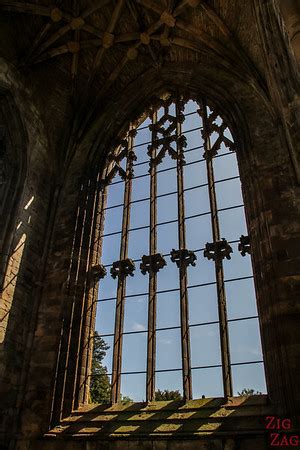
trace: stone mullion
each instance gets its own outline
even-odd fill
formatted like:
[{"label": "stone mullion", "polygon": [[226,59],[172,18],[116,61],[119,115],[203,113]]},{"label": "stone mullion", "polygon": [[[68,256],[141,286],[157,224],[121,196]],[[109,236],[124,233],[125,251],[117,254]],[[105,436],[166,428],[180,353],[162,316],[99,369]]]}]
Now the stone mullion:
[{"label": "stone mullion", "polygon": [[[185,400],[190,400],[192,396],[191,359],[190,348],[189,320],[188,303],[187,272],[187,266],[181,259],[179,266],[180,292],[180,306],[181,328],[182,365],[183,374],[183,394]],[[176,103],[176,117],[177,123],[176,132],[177,152],[178,156],[177,163],[177,192],[178,214],[178,231],[179,249],[181,250],[186,249],[185,222],[184,188],[183,161],[181,157],[183,150],[181,144],[178,142],[181,135],[181,124],[178,119],[181,112],[179,100]]]},{"label": "stone mullion", "polygon": [[[77,359],[76,374],[77,381],[74,388],[73,401],[73,408],[79,406],[77,405],[83,402],[85,396],[84,391],[84,385],[88,384],[89,378],[87,378],[88,366],[87,366],[90,341],[90,331],[93,324],[91,323],[92,315],[92,311],[97,293],[96,283],[91,277],[91,269],[93,265],[94,256],[93,245],[95,238],[99,213],[99,201],[100,193],[98,188],[99,184],[99,174],[94,191],[94,196],[91,196],[91,203],[93,202],[90,215],[91,217],[91,226],[86,227],[87,239],[88,240],[87,247],[86,275],[84,281],[84,296],[82,302],[82,309],[81,320],[82,324],[80,329],[79,344],[79,355]],[[102,216],[105,205],[106,196],[103,192],[103,201],[101,203]],[[100,241],[98,238],[98,242],[100,245]]]},{"label": "stone mullion", "polygon": [[[153,401],[155,398],[155,378],[156,356],[156,320],[157,298],[157,273],[150,268],[149,273],[149,285],[148,308],[148,331],[147,354],[147,371],[146,394],[146,401]],[[157,194],[157,175],[156,164],[152,163],[150,171],[150,238],[149,243],[150,251],[150,255],[155,255],[157,251],[157,232],[156,228],[157,224],[157,202],[156,198]],[[153,130],[152,133],[152,146],[157,138],[157,131]],[[157,123],[157,112],[155,111],[152,118],[152,124]],[[153,146],[152,151],[151,159],[155,158],[156,154],[156,150]]]},{"label": "stone mullion", "polygon": [[[92,341],[94,334],[95,323],[97,303],[97,297],[99,285],[98,283],[93,285],[89,292],[89,295],[87,309],[87,316],[86,320],[88,324],[87,327],[85,343],[84,372],[81,377],[79,389],[79,401],[87,404],[89,397],[90,377],[93,352],[93,345]],[[96,211],[97,211],[93,236],[92,243],[94,242],[95,248],[91,258],[92,260],[92,265],[98,265],[100,260],[102,251],[102,239],[99,237],[103,234],[105,218],[105,210],[107,199],[107,186],[103,190],[98,190],[96,202]]]},{"label": "stone mullion", "polygon": [[77,372],[79,361],[79,354],[82,342],[81,339],[82,325],[84,320],[83,316],[85,304],[85,298],[84,293],[86,284],[88,260],[90,249],[89,243],[91,234],[91,229],[96,187],[96,180],[91,179],[88,181],[86,201],[84,209],[80,247],[80,254],[77,267],[73,298],[74,298],[71,322],[71,327],[69,337],[69,354],[66,375],[66,382],[64,399],[63,414],[65,415],[70,413],[74,405],[74,397],[76,386]]},{"label": "stone mullion", "polygon": [[[221,257],[216,257],[215,262],[215,269],[217,288],[218,308],[221,352],[222,364],[223,380],[224,396],[227,397],[232,396],[232,382],[230,357],[229,338],[226,305],[226,297],[224,281],[223,265]],[[206,162],[208,185],[210,205],[213,240],[215,244],[220,240],[220,236],[216,196],[212,158],[211,159],[210,152],[211,146],[206,103],[203,100],[202,104],[203,118],[203,124],[204,146],[206,158]]]},{"label": "stone mullion", "polygon": [[[125,296],[126,292],[126,276],[124,273],[120,273],[118,279],[116,309],[115,320],[114,341],[113,354],[112,377],[112,393],[111,399],[112,403],[118,402],[120,398],[121,377],[122,357],[123,329],[124,319]],[[120,260],[122,261],[126,259],[128,255],[128,244],[130,220],[130,209],[132,186],[132,177],[129,175],[132,163],[128,157],[126,167],[127,177],[125,181],[124,200],[121,240],[120,255]],[[129,136],[129,153],[133,146],[133,140],[132,136]]]},{"label": "stone mullion", "polygon": [[54,392],[52,405],[51,420],[52,425],[58,424],[62,417],[62,409],[64,398],[66,379],[66,375],[69,356],[69,351],[71,332],[70,333],[75,298],[71,296],[71,286],[75,285],[78,263],[81,252],[81,248],[80,243],[82,239],[83,229],[84,211],[86,204],[86,194],[87,184],[86,182],[81,185],[79,196],[76,219],[74,231],[74,236],[72,249],[70,259],[70,267],[65,287],[66,291],[65,302],[63,310],[61,337],[58,352],[58,357],[55,377]]}]

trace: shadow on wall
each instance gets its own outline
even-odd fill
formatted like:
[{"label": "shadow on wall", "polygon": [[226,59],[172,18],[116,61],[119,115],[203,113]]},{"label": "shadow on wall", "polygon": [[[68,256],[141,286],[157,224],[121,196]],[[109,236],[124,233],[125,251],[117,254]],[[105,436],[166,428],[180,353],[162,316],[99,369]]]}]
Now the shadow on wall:
[{"label": "shadow on wall", "polygon": [[34,196],[32,196],[26,204],[22,212],[22,218],[18,219],[14,234],[14,239],[12,249],[10,250],[1,294],[2,305],[0,313],[0,345],[4,342],[7,330],[9,317],[12,321],[17,315],[17,311],[13,311],[15,292],[17,295],[18,287],[23,288],[26,283],[26,279],[20,280],[20,269],[26,245],[27,234],[27,229],[30,225],[31,221],[30,206],[34,200]]},{"label": "shadow on wall", "polygon": [[249,397],[233,397],[226,400],[222,398],[216,398],[193,400],[187,402],[181,401],[166,401],[146,403],[122,403],[111,406],[99,405],[92,405],[76,411],[68,418],[63,420],[57,427],[47,433],[47,437],[54,436],[64,439],[76,438],[87,439],[100,439],[118,438],[122,439],[129,438],[139,439],[151,436],[151,438],[195,438],[201,435],[220,436],[238,430],[245,433],[250,432],[265,435],[264,417],[272,412],[272,408],[268,403],[267,395]]},{"label": "shadow on wall", "polygon": [[31,229],[32,215],[31,210],[34,204],[34,196],[30,195],[26,195],[24,199],[25,206],[20,209],[19,213],[13,233],[13,241],[7,257],[7,262],[0,299],[0,354],[3,361],[2,363],[9,373],[5,369],[1,370],[0,375],[4,383],[4,395],[1,395],[2,399],[1,404],[2,407],[11,407],[16,395],[16,388],[20,374],[24,352],[24,348],[26,333],[26,326],[31,316],[29,316],[31,308],[28,308],[35,277],[34,268],[29,267],[30,261],[26,261],[26,268],[23,261],[27,258],[28,237],[31,233]]}]

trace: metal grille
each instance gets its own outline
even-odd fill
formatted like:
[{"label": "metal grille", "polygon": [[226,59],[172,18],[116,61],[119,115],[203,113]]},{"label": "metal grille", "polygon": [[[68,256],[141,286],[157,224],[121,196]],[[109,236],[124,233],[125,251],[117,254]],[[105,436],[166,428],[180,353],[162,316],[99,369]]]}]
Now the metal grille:
[{"label": "metal grille", "polygon": [[[224,260],[230,260],[233,252],[232,244],[238,244],[235,253],[239,252],[239,257],[247,256],[250,252],[250,238],[246,234],[227,241],[220,233],[219,216],[222,212],[243,209],[243,203],[218,208],[216,188],[221,183],[238,179],[239,175],[227,177],[225,172],[223,177],[215,179],[214,161],[236,151],[236,146],[228,126],[213,107],[207,105],[204,99],[194,102],[198,109],[192,113],[184,113],[188,102],[180,96],[174,97],[170,96],[160,100],[156,106],[152,108],[146,121],[147,125],[131,124],[127,134],[110,157],[99,186],[103,199],[99,213],[103,222],[105,213],[122,207],[122,226],[118,231],[106,232],[106,226],[101,225],[102,234],[97,237],[97,245],[107,237],[120,238],[120,245],[116,239],[115,245],[119,245],[119,259],[109,264],[99,264],[94,268],[99,280],[111,276],[116,282],[116,296],[108,296],[100,289],[99,305],[109,301],[116,301],[113,333],[102,334],[102,338],[113,337],[112,368],[111,373],[104,375],[111,377],[111,402],[115,403],[121,400],[121,375],[138,374],[146,374],[145,401],[155,401],[156,383],[156,373],[178,371],[182,373],[182,394],[185,401],[193,398],[192,373],[199,369],[205,369],[215,367],[222,368],[223,394],[226,398],[233,395],[231,367],[263,363],[261,358],[251,361],[231,362],[228,323],[257,319],[257,314],[228,319],[226,307],[226,290],[225,285],[235,281],[252,279],[252,272],[246,276],[228,278],[224,277]],[[194,327],[214,324],[219,326],[221,364],[203,365],[191,365],[191,343],[190,330]],[[202,286],[214,286],[216,291],[218,310],[218,320],[191,322],[189,318],[189,294],[191,290]],[[180,330],[181,350],[181,367],[164,369],[157,368],[156,361],[157,333],[164,330]],[[146,370],[122,372],[123,336],[147,334]],[[128,298],[148,296],[148,325],[146,330],[124,331],[124,309]],[[157,295],[178,292],[180,297],[180,325],[169,327],[157,327]],[[203,243],[202,248],[188,248],[187,243],[188,234],[187,221],[203,217],[210,217],[212,241]],[[187,214],[185,203],[187,194],[205,186],[207,190],[209,210],[195,214]],[[132,260],[128,245],[130,233],[139,230],[148,230],[148,253]],[[158,245],[157,234],[159,227],[177,223],[177,245],[169,249],[168,253],[162,252]],[[189,283],[190,274],[203,258],[209,260],[215,271],[215,280],[207,283]],[[158,200],[176,195],[177,199],[177,216],[173,219],[165,221],[158,221]],[[166,266],[173,265],[177,268],[179,283],[177,288],[158,290],[158,272],[166,270]],[[185,186],[185,168],[199,163],[206,164],[206,182],[202,184],[200,175],[194,186]],[[131,226],[131,211],[134,206],[149,201],[149,225]],[[128,277],[136,277],[138,271],[148,278],[148,291],[132,294],[127,292],[126,286]],[[167,178],[168,172],[176,170],[176,188],[166,193],[157,194],[158,177],[162,174]],[[148,195],[144,198],[132,199],[133,181],[148,177],[149,181]],[[123,201],[108,207],[106,202],[109,197],[109,186],[115,186],[124,184]],[[144,143],[136,143],[135,138],[140,130],[149,130],[152,139]],[[198,127],[184,130],[185,119],[191,115],[198,120]],[[197,132],[199,145],[189,148],[187,134]],[[141,163],[137,157],[139,152],[144,152],[147,144],[147,155]],[[190,152],[197,152],[198,158],[187,162]],[[167,157],[171,167],[159,167]],[[139,169],[148,167],[148,173],[135,174]],[[136,242],[137,249],[140,242]]]}]

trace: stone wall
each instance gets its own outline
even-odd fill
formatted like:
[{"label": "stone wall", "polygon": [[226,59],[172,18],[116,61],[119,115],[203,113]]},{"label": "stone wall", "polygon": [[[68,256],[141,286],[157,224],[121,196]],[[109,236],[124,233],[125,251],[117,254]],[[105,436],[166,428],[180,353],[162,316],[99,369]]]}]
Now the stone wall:
[{"label": "stone wall", "polygon": [[[299,73],[274,1],[237,2],[244,5],[246,11],[235,29],[243,50],[256,60],[256,65],[247,60],[248,70],[240,74],[213,52],[197,54],[197,59],[186,64],[180,52],[160,66],[144,68],[137,78],[122,77],[101,100],[85,104],[90,115],[82,127],[75,107],[65,107],[66,117],[59,110],[61,123],[54,131],[51,116],[61,104],[57,99],[65,94],[65,85],[58,80],[52,105],[45,115],[41,113],[44,98],[41,86],[31,89],[32,78],[23,76],[12,66],[1,60],[0,71],[0,88],[11,96],[20,127],[24,150],[18,153],[26,163],[13,207],[9,212],[9,223],[1,217],[1,227],[8,229],[1,236],[4,257],[0,265],[4,290],[1,294],[0,361],[0,435],[4,448],[32,449],[67,450],[165,449],[236,448],[247,450],[253,447],[264,448],[265,442],[256,429],[243,439],[241,429],[232,442],[230,431],[221,438],[213,436],[209,440],[174,437],[160,441],[156,439],[111,441],[99,435],[80,440],[73,434],[61,439],[58,431],[48,431],[61,426],[86,397],[78,390],[78,376],[84,372],[84,361],[76,358],[84,333],[88,335],[91,329],[85,326],[85,302],[88,298],[85,283],[90,261],[89,235],[93,202],[93,184],[112,144],[131,119],[142,113],[155,95],[170,89],[187,91],[191,96],[205,95],[220,108],[233,127],[241,148],[238,157],[248,224],[253,246],[253,262],[269,397],[274,413],[299,416],[300,386],[298,381],[300,370],[299,302],[300,284],[300,256]],[[10,125],[11,147],[20,139],[20,131]],[[49,134],[56,148],[49,146]],[[72,126],[77,116],[78,127]]]},{"label": "stone wall", "polygon": [[[51,188],[50,174],[47,168],[47,141],[39,118],[39,114],[14,69],[2,60],[0,66],[0,84],[2,91],[2,112],[10,142],[6,151],[14,151],[11,159],[20,159],[15,169],[23,172],[13,177],[13,183],[9,191],[10,197],[6,206],[8,214],[1,217],[1,230],[6,230],[1,249],[1,271],[2,275],[0,301],[0,353],[1,357],[0,366],[0,394],[1,400],[0,411],[0,436],[6,435],[5,440],[9,439],[10,433],[14,434],[17,424],[17,411],[23,394],[22,390],[26,381],[28,360],[31,347],[30,341],[35,325],[35,316],[38,303],[37,292],[41,274],[45,239],[45,233],[49,211],[49,204]],[[6,95],[9,95],[15,110],[8,109]],[[12,112],[17,116],[12,120]],[[19,116],[19,122],[15,119]],[[18,146],[19,152],[15,151]]]}]

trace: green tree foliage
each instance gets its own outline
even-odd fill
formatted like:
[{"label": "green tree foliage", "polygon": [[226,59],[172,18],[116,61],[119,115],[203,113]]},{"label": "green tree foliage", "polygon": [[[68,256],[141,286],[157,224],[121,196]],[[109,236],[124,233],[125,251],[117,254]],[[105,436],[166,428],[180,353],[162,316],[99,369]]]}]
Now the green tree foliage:
[{"label": "green tree foliage", "polygon": [[90,403],[110,403],[111,388],[109,378],[107,374],[107,367],[102,364],[104,358],[109,347],[104,340],[99,334],[98,332],[95,332],[94,338],[94,342],[92,362],[92,373],[90,388]]},{"label": "green tree foliage", "polygon": [[155,400],[158,401],[162,401],[173,400],[177,401],[179,400],[183,400],[183,398],[179,391],[177,390],[173,391],[165,389],[164,391],[158,390],[155,392]]},{"label": "green tree foliage", "polygon": [[256,391],[253,389],[248,388],[244,388],[241,392],[238,392],[238,395],[241,396],[246,396],[261,395],[262,393],[258,391]]},{"label": "green tree foliage", "polygon": [[133,402],[133,398],[132,400],[129,396],[123,395],[121,393],[121,401],[124,402]]}]

